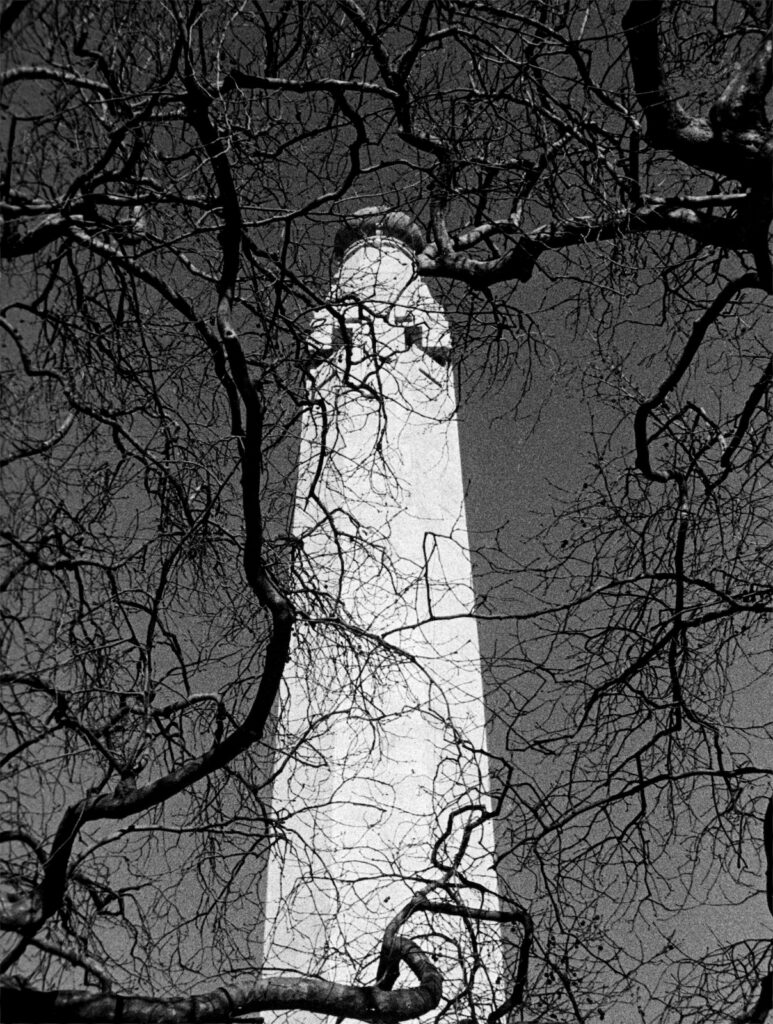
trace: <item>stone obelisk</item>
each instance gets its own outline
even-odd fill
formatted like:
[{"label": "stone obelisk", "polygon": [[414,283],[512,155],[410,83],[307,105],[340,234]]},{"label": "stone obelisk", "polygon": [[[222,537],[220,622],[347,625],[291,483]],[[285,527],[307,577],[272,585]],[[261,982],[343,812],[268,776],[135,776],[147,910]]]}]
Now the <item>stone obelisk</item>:
[{"label": "stone obelisk", "polygon": [[[308,341],[310,386],[304,412],[294,525],[294,585],[300,625],[278,723],[273,808],[282,825],[269,869],[265,964],[270,969],[318,975],[338,982],[373,984],[383,930],[412,897],[426,889],[431,901],[479,909],[498,909],[493,832],[489,810],[484,701],[460,458],[450,331],[445,313],[416,273],[415,256],[425,245],[420,228],[404,213],[369,208],[347,219],[335,241],[336,275],[327,304],[315,316]],[[478,1004],[494,1000],[501,966],[497,926],[435,913],[415,913],[401,929],[432,951],[445,975],[447,997],[469,988]]]}]

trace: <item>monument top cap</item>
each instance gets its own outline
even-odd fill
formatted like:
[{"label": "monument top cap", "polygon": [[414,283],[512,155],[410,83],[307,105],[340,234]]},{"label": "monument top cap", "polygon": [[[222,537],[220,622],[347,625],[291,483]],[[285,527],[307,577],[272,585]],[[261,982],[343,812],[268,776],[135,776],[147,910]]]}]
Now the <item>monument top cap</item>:
[{"label": "monument top cap", "polygon": [[396,239],[416,254],[420,252],[426,247],[426,241],[422,230],[409,214],[384,206],[363,208],[347,216],[336,234],[334,245],[334,256],[337,261],[341,261],[346,251],[356,242],[379,235],[383,235]]}]

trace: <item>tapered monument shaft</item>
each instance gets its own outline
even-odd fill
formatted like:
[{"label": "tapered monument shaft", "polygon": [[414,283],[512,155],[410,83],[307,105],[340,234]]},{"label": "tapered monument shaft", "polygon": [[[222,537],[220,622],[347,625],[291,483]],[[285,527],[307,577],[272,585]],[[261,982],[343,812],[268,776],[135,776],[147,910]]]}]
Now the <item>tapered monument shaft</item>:
[{"label": "tapered monument shaft", "polygon": [[[415,271],[415,251],[424,246],[419,229],[405,214],[370,209],[354,216],[340,230],[335,244],[339,266],[328,306],[315,316],[309,340],[312,377],[304,420],[293,532],[296,551],[294,582],[301,623],[278,728],[274,809],[285,829],[272,857],[268,885],[266,966],[373,984],[383,934],[396,914],[425,889],[431,901],[476,909],[498,907],[493,836],[489,812],[484,702],[464,501],[449,328],[445,315]],[[492,1008],[502,963],[496,926],[436,913],[413,914],[401,929],[433,949],[447,977],[447,996],[469,988]]]}]

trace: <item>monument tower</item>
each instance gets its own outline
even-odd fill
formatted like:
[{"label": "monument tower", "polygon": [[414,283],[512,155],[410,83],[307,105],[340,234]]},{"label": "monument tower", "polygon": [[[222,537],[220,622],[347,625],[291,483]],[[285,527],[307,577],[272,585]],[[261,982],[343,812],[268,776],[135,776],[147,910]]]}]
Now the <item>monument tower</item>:
[{"label": "monument tower", "polygon": [[[405,213],[371,208],[350,216],[337,233],[334,252],[337,269],[327,304],[315,316],[308,341],[309,375],[308,404],[304,412],[293,532],[295,601],[300,610],[299,627],[277,729],[274,807],[283,829],[270,861],[265,965],[269,968],[318,975],[338,982],[373,984],[383,932],[399,911],[423,889],[432,901],[478,909],[498,910],[493,831],[489,811],[484,701],[460,458],[450,331],[444,312],[416,273],[416,255],[426,245],[420,228]],[[446,997],[461,992],[459,1015],[470,1017],[464,999],[491,1007],[500,989],[501,958],[497,926],[454,916],[416,912],[401,928],[435,956],[446,977]]]}]

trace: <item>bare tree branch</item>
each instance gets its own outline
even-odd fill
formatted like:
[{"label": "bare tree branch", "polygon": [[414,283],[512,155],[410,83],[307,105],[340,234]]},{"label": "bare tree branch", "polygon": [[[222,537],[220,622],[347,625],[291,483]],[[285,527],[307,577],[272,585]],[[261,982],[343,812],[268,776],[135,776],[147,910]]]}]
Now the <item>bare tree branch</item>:
[{"label": "bare tree branch", "polygon": [[345,985],[303,976],[281,976],[260,979],[252,988],[223,987],[204,995],[174,999],[155,999],[132,996],[100,995],[87,992],[41,992],[7,982],[0,989],[1,1004],[6,1024],[76,1024],[93,1021],[129,1024],[176,1022],[226,1022],[250,1012],[288,1009],[303,1010],[367,1021],[395,1022],[419,1017],[436,1007],[442,997],[442,979],[437,969],[414,942],[397,938],[394,947],[400,958],[419,980],[418,987],[387,992],[377,986],[367,987]]},{"label": "bare tree branch", "polygon": [[[663,68],[659,40],[662,0],[633,0],[622,21],[628,43],[637,97],[648,120],[646,138],[655,148],[668,150],[687,163],[769,191],[773,145],[769,124],[764,115],[764,97],[771,85],[769,65],[770,51],[768,44],[754,57],[751,68],[733,81],[713,109],[712,119],[688,115],[674,96]],[[731,100],[738,95],[738,102]]]}]

